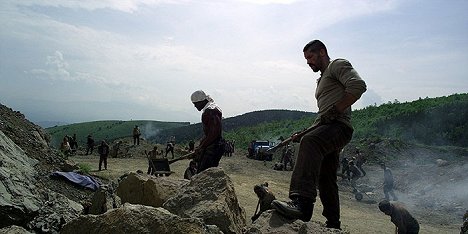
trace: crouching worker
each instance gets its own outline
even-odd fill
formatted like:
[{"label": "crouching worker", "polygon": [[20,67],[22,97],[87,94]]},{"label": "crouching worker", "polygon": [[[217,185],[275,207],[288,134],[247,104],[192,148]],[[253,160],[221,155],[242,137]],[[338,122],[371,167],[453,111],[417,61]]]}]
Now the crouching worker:
[{"label": "crouching worker", "polygon": [[[267,210],[272,209],[271,204],[272,201],[275,200],[275,196],[273,194],[268,188],[268,184],[267,182],[263,183],[263,184],[254,186],[254,191],[259,199],[255,213],[251,218],[252,222],[254,222],[263,212]],[[259,206],[260,210],[258,211]]]},{"label": "crouching worker", "polygon": [[191,180],[191,179],[197,172],[197,164],[193,159],[191,162],[190,160],[189,166],[185,171],[184,175],[184,179]]},{"label": "crouching worker", "polygon": [[158,157],[159,154],[157,146],[154,146],[152,151],[151,149],[147,154],[145,150],[145,154],[147,155],[148,161],[148,167],[147,174],[154,175],[156,171],[156,169],[154,165],[154,160],[156,160],[161,157]]},{"label": "crouching worker", "polygon": [[415,234],[419,233],[419,224],[417,220],[401,205],[395,203],[391,203],[387,200],[384,200],[379,203],[379,208],[382,212],[391,217],[391,222],[394,223],[396,228],[395,233],[402,234]]}]

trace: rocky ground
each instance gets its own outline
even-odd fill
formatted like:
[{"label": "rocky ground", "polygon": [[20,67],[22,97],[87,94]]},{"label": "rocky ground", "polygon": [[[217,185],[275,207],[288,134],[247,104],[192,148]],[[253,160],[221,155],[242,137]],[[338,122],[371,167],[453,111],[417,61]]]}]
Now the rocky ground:
[{"label": "rocky ground", "polygon": [[[397,161],[391,164],[397,183],[397,194],[402,202],[421,223],[421,233],[457,233],[462,222],[462,218],[467,202],[468,196],[440,196],[436,192],[443,192],[435,188],[443,186],[461,186],[466,193],[468,186],[461,170],[457,168],[461,165],[452,163],[443,167],[437,166],[436,159],[434,161],[426,160],[425,170],[410,170],[410,165],[404,166],[404,161],[397,165]],[[365,195],[362,201],[357,201],[347,180],[339,181],[342,212],[342,220],[344,229],[353,233],[393,233],[394,229],[388,218],[378,210],[377,203],[384,196],[381,187],[383,173],[379,166],[368,164],[365,168],[368,174],[357,183],[364,187],[368,187],[376,193]],[[241,205],[245,210],[248,219],[254,212],[258,201],[253,191],[253,185],[267,181],[278,199],[287,200],[287,193],[291,171],[273,171],[273,162],[265,162],[247,159],[242,151],[231,156],[222,158],[220,165],[231,178],[234,184],[237,196]],[[96,156],[77,156],[71,158],[80,163],[88,164],[94,169],[91,173],[99,177],[112,179],[128,171],[146,170],[147,162],[141,155],[133,158],[110,158],[108,171],[96,171],[98,160]],[[184,170],[188,165],[188,161],[183,160],[170,165],[174,173],[170,177],[182,178]],[[322,208],[320,202],[317,202],[316,210],[312,219],[322,222],[326,220],[320,215]],[[425,177],[431,173],[434,180],[430,184],[426,181],[416,180],[410,181],[407,177]],[[437,186],[437,181],[447,181],[451,183],[441,183]],[[423,188],[427,190],[425,195],[420,194]],[[438,208],[427,204],[439,204]],[[433,186],[432,190],[428,190],[427,186]],[[448,179],[451,177],[458,179],[452,180]]]},{"label": "rocky ground", "polygon": [[[379,211],[375,203],[383,197],[381,189],[382,171],[376,164],[377,161],[386,161],[393,171],[396,179],[397,193],[401,201],[421,223],[421,233],[458,233],[464,211],[468,208],[468,183],[466,174],[468,170],[467,155],[462,153],[417,146],[408,145],[395,147],[386,141],[369,144],[367,153],[372,160],[365,166],[369,175],[357,182],[375,192],[359,202],[355,200],[347,181],[339,181],[342,212],[342,219],[344,230],[354,233],[393,233],[393,227],[388,218]],[[55,199],[48,190],[63,194],[67,198],[86,207],[90,202],[94,192],[88,189],[83,189],[59,179],[50,178],[51,171],[62,170],[67,163],[67,157],[47,146],[48,137],[44,130],[28,121],[22,114],[0,104],[0,130],[30,156],[38,161],[34,164],[36,183],[39,197],[43,199]],[[253,185],[267,181],[278,199],[286,200],[291,171],[273,171],[273,162],[264,162],[247,159],[243,150],[236,152],[232,157],[222,158],[220,165],[232,180],[239,203],[245,210],[248,220],[255,210],[257,199],[253,192]],[[103,184],[108,184],[128,172],[146,171],[147,161],[143,151],[152,149],[153,145],[145,141],[139,146],[133,146],[130,139],[122,139],[116,158],[109,158],[108,170],[98,171],[98,157],[95,151],[93,155],[84,155],[84,149],[80,148],[76,155],[68,158],[80,164],[83,168],[91,168],[87,172]],[[172,178],[182,178],[189,161],[184,160],[171,164]],[[321,205],[318,201],[312,220],[324,222],[321,212]],[[40,219],[29,223],[37,226],[36,230],[47,230],[52,227],[44,227],[44,220]],[[183,147],[176,147],[176,158],[186,153]],[[54,217],[45,212],[42,217]],[[61,226],[61,220],[56,228]],[[165,148],[159,144],[160,149]]]}]

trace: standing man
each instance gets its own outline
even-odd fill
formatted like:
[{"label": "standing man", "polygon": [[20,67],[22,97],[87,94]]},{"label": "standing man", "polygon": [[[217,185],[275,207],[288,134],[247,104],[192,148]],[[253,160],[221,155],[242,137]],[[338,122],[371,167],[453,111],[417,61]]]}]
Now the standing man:
[{"label": "standing man", "polygon": [[289,164],[290,171],[291,170],[293,170],[294,166],[293,159],[293,155],[294,153],[290,144],[288,144],[285,149],[285,150],[282,155],[280,162],[281,163],[284,165],[283,170],[287,170],[288,164]]},{"label": "standing man", "polygon": [[349,161],[347,157],[343,157],[341,161],[341,171],[343,181],[344,179],[348,179],[349,177]]},{"label": "standing man", "polygon": [[140,129],[139,129],[138,125],[135,125],[135,126],[133,130],[133,139],[134,145],[139,145],[139,141],[141,133]]},{"label": "standing man", "polygon": [[398,199],[395,194],[393,190],[394,184],[394,180],[392,172],[390,169],[391,168],[386,167],[385,163],[382,162],[380,165],[381,165],[381,167],[384,171],[384,175],[383,190],[385,195],[385,199],[388,200],[389,200],[390,197],[389,194],[391,195],[394,201],[397,201]]},{"label": "standing man", "polygon": [[100,156],[99,163],[99,170],[100,172],[102,167],[102,163],[104,163],[104,169],[107,170],[107,160],[109,152],[109,145],[107,144],[105,140],[102,140],[100,145],[98,147],[98,152]]},{"label": "standing man", "polygon": [[296,133],[292,135],[293,142],[301,139],[297,159],[291,179],[289,194],[291,201],[286,203],[275,199],[272,204],[279,213],[291,219],[300,219],[306,222],[311,219],[317,194],[317,186],[320,191],[319,195],[323,206],[323,214],[327,218],[326,227],[340,229],[340,210],[337,181],[337,171],[339,164],[339,154],[342,149],[352,138],[353,129],[350,121],[351,117],[351,105],[355,103],[366,90],[366,85],[349,61],[342,59],[336,59],[331,61],[324,44],[317,39],[308,43],[303,50],[304,56],[310,68],[315,72],[321,71],[321,75],[317,82],[315,94],[319,110],[317,117],[309,131],[303,134]]},{"label": "standing man", "polygon": [[364,156],[360,151],[359,149],[356,149],[356,165],[362,173],[362,176],[366,176],[366,172],[365,171],[362,167],[362,165],[366,162],[366,158]]},{"label": "standing man", "polygon": [[221,158],[224,153],[224,140],[222,137],[222,110],[216,105],[214,101],[210,96],[205,94],[203,90],[197,90],[191,96],[191,100],[197,110],[202,112],[201,120],[202,122],[204,135],[200,142],[199,146],[195,150],[195,161],[198,163],[197,174],[211,167],[217,167]]},{"label": "standing man", "polygon": [[86,155],[88,155],[88,153],[92,154],[94,149],[94,141],[93,137],[89,134],[87,137],[87,146]]},{"label": "standing man", "polygon": [[193,152],[195,147],[195,142],[192,140],[190,140],[189,145],[189,152]]},{"label": "standing man", "polygon": [[174,145],[172,141],[168,141],[166,147],[165,154],[165,156],[166,158],[169,152],[172,154],[172,159],[174,159]]},{"label": "standing man", "polygon": [[415,234],[419,233],[419,229],[420,229],[418,221],[400,204],[392,203],[387,200],[383,200],[378,205],[380,210],[387,215],[391,216],[391,222],[395,224],[395,229],[396,227],[395,233],[402,234]]},{"label": "standing man", "polygon": [[351,183],[351,187],[354,189],[356,189],[356,181],[362,176],[361,172],[355,164],[353,160],[351,160],[349,161],[348,170],[348,179]]}]

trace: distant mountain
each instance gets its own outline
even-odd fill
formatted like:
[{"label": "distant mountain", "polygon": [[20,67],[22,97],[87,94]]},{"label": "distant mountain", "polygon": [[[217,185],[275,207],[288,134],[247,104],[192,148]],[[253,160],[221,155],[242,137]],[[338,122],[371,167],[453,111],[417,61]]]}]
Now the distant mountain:
[{"label": "distant mountain", "polygon": [[41,121],[37,122],[33,122],[37,125],[41,126],[43,128],[48,128],[58,126],[68,125],[69,123],[57,121]]},{"label": "distant mountain", "polygon": [[[308,117],[315,116],[315,114],[310,112],[287,110],[263,110],[246,113],[238,116],[223,119],[223,132],[228,133],[240,128],[245,128],[254,127],[258,125],[280,121],[294,121]],[[187,142],[190,140],[197,140],[202,137],[203,132],[201,123],[162,130],[159,134],[153,136],[149,139],[155,142],[164,144],[171,136],[175,136],[177,142]]]}]

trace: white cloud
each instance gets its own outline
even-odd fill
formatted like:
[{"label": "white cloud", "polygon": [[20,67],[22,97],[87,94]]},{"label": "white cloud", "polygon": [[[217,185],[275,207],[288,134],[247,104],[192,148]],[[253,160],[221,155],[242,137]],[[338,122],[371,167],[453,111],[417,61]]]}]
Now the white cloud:
[{"label": "white cloud", "polygon": [[35,6],[33,5],[42,6],[60,7],[69,8],[76,8],[88,10],[92,11],[93,10],[102,9],[106,8],[120,11],[130,13],[137,11],[140,7],[145,6],[157,6],[163,4],[182,4],[187,3],[192,1],[188,0],[98,0],[100,1],[93,0],[72,0],[68,1],[58,0],[43,0],[39,1],[33,0],[23,0],[19,1],[11,0],[4,0],[4,4],[8,4],[26,6]]},{"label": "white cloud", "polygon": [[59,51],[55,51],[54,55],[47,56],[46,63],[45,62],[46,69],[33,69],[29,72],[26,72],[32,75],[39,76],[37,77],[41,78],[56,80],[75,80],[70,74],[68,70],[69,65],[68,64],[64,59],[62,53]]},{"label": "white cloud", "polygon": [[301,1],[299,0],[240,0],[238,1],[250,3],[263,5],[274,4],[290,4],[295,3]]},{"label": "white cloud", "polygon": [[[28,58],[28,62],[18,62],[23,70],[29,71],[28,75],[74,83],[78,90],[83,87],[99,87],[87,93],[87,99],[105,99],[109,101],[127,101],[154,109],[187,113],[194,112],[187,96],[196,89],[203,89],[211,94],[222,106],[226,116],[235,115],[258,109],[278,108],[316,111],[314,95],[315,81],[319,74],[313,73],[305,63],[301,52],[303,44],[316,37],[330,42],[331,54],[344,54],[354,64],[359,66],[358,70],[371,88],[360,103],[373,103],[379,100],[393,100],[395,95],[403,92],[409,95],[423,91],[408,92],[404,84],[421,82],[418,78],[412,83],[400,77],[410,74],[426,74],[425,68],[435,64],[442,53],[434,54],[432,40],[425,40],[424,44],[418,44],[419,40],[428,36],[411,37],[406,35],[397,36],[410,39],[391,44],[384,37],[374,38],[370,35],[360,35],[363,53],[356,49],[356,35],[361,34],[362,27],[379,27],[371,24],[353,23],[361,18],[376,15],[380,17],[401,6],[400,1],[347,1],[343,0],[321,1],[266,0],[198,1],[160,1],[154,0],[126,1],[116,0],[90,1],[34,1],[26,0],[22,1],[2,1],[0,5],[1,39],[17,46],[17,50],[12,51]],[[442,60],[455,61],[466,53],[447,51]],[[6,45],[0,54],[2,62],[9,58]],[[429,51],[420,56],[408,56],[409,50],[416,55],[421,51]],[[437,77],[436,73],[424,77]],[[114,25],[115,16],[120,20]],[[438,40],[447,41],[441,35]],[[340,37],[334,32],[341,31]]]}]

